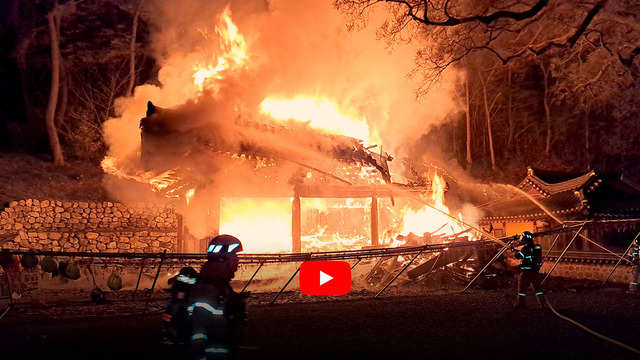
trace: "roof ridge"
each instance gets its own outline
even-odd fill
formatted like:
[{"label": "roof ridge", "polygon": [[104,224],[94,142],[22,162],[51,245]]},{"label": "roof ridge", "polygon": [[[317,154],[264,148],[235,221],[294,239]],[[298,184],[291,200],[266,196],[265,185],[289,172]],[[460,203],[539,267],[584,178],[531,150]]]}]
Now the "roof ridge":
[{"label": "roof ridge", "polygon": [[544,196],[548,196],[555,193],[571,190],[574,191],[585,187],[591,179],[598,177],[597,173],[593,170],[575,178],[556,183],[548,183],[536,175],[534,170],[529,166],[527,176],[517,187],[522,188],[525,184],[529,183],[539,192]]}]

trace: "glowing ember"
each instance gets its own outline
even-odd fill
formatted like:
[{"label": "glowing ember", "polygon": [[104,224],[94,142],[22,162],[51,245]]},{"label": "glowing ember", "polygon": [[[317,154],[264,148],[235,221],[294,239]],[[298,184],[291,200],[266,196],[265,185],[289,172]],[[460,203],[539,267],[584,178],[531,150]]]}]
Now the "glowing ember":
[{"label": "glowing ember", "polygon": [[261,108],[263,112],[279,120],[294,119],[301,121],[310,121],[310,126],[320,128],[356,138],[370,140],[369,128],[364,119],[359,119],[352,110],[348,115],[338,105],[326,98],[297,97],[293,99],[283,99],[271,97],[264,100],[261,104]]},{"label": "glowing ember", "polygon": [[122,170],[122,166],[119,166],[117,158],[107,156],[101,163],[103,170],[107,173],[118,177],[124,179],[134,180],[140,183],[149,184],[153,192],[163,193],[167,197],[176,198],[180,198],[184,192],[188,203],[195,193],[195,189],[191,189],[183,192],[185,185],[180,184],[181,178],[175,174],[175,169],[169,170],[159,174],[152,171],[145,172],[138,170],[134,170],[126,171]]},{"label": "glowing ember", "polygon": [[195,194],[195,189],[192,188],[185,192],[185,198],[187,206],[189,205]]},{"label": "glowing ember", "polygon": [[358,249],[371,244],[369,222],[370,224],[370,199],[332,199],[306,198],[301,200],[302,214],[302,251],[327,251],[353,249]]}]

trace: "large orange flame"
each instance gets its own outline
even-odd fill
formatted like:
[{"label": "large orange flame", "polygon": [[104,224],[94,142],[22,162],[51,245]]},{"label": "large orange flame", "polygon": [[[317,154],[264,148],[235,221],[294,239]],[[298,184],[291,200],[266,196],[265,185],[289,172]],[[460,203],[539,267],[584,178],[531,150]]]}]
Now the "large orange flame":
[{"label": "large orange flame", "polygon": [[243,247],[246,252],[268,252],[291,251],[292,246],[291,235],[291,198],[280,198],[276,199],[270,198],[222,198],[221,203],[220,232],[234,235],[243,240]]},{"label": "large orange flame", "polygon": [[299,96],[291,99],[286,99],[274,97],[270,97],[262,101],[261,105],[261,110],[265,113],[271,115],[273,118],[281,120],[294,119],[301,121],[309,121],[311,126],[324,129],[344,135],[368,141],[370,140],[369,128],[364,118],[358,118],[354,111],[345,111],[336,104],[325,97],[312,98],[312,97]]},{"label": "large orange flame", "polygon": [[[426,233],[437,235],[453,235],[461,232],[465,229],[456,221],[441,212],[449,214],[450,210],[445,204],[444,198],[445,190],[445,183],[443,179],[436,174],[431,178],[431,195],[428,201],[434,207],[424,206],[418,210],[407,208],[404,217],[404,222],[403,233],[412,232],[419,235]],[[457,216],[461,220],[461,214]]]},{"label": "large orange flame", "polygon": [[[211,64],[196,64],[193,68],[195,72],[193,73],[194,83],[200,91],[214,84],[214,80],[218,80],[223,77],[222,73],[226,70],[239,68],[245,65],[247,57],[246,44],[245,39],[231,19],[231,13],[230,6],[227,6],[218,19],[218,23],[215,27],[215,32],[218,36],[220,41],[220,45],[223,52],[219,57],[214,55]],[[200,31],[206,34],[206,29]]]}]

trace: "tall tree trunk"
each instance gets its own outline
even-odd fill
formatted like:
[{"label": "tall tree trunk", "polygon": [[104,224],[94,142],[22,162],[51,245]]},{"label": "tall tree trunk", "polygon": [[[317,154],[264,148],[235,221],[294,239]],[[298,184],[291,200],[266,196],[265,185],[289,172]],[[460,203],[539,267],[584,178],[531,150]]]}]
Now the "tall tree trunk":
[{"label": "tall tree trunk", "polygon": [[61,166],[65,163],[55,123],[55,116],[58,99],[60,76],[60,53],[58,31],[57,31],[60,20],[60,14],[59,5],[56,4],[53,10],[47,16],[49,30],[51,42],[50,46],[51,50],[51,89],[45,116],[45,122],[55,166]]},{"label": "tall tree trunk", "polygon": [[471,124],[470,105],[470,101],[469,78],[469,74],[467,71],[467,78],[465,83],[466,101],[466,156],[467,168],[470,172],[473,163],[471,151]]},{"label": "tall tree trunk", "polygon": [[494,149],[492,134],[491,125],[491,119],[490,108],[488,103],[487,92],[487,87],[486,82],[482,79],[483,98],[485,114],[487,125],[487,130],[489,143],[489,147],[492,169],[492,170],[496,171],[496,165]]},{"label": "tall tree trunk", "polygon": [[546,135],[546,139],[545,154],[550,155],[551,137],[552,136],[551,127],[550,110],[548,100],[549,95],[548,94],[548,72],[545,68],[541,60],[540,62],[540,67],[542,71],[543,75],[544,91],[543,102],[545,113],[545,119],[547,127]]},{"label": "tall tree trunk", "polygon": [[60,129],[64,123],[66,115],[66,111],[68,102],[68,97],[69,83],[68,74],[64,65],[61,60],[60,77],[60,94],[58,104],[57,112],[55,118],[55,123],[56,129]]},{"label": "tall tree trunk", "polygon": [[129,81],[127,89],[126,94],[130,96],[133,95],[133,91],[135,84],[135,68],[136,42],[138,22],[139,17],[144,1],[145,0],[140,0],[139,2],[133,18],[132,31],[130,43],[130,54]]}]

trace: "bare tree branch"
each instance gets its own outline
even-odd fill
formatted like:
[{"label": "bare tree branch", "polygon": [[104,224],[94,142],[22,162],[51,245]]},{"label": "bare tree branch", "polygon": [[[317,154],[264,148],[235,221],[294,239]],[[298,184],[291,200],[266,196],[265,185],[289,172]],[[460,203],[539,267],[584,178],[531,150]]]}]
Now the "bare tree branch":
[{"label": "bare tree branch", "polygon": [[[534,17],[548,4],[549,0],[540,0],[528,9],[524,11],[512,11],[502,10],[494,12],[488,15],[479,15],[463,17],[455,17],[450,14],[448,8],[449,1],[446,2],[442,12],[447,18],[443,21],[438,21],[430,19],[428,15],[428,9],[431,4],[429,1],[414,2],[399,0],[386,0],[387,2],[396,3],[404,6],[408,9],[406,14],[414,20],[426,25],[443,26],[454,26],[467,23],[478,22],[488,25],[502,19],[510,19],[518,21]],[[417,13],[422,13],[422,16],[418,16]]]}]

